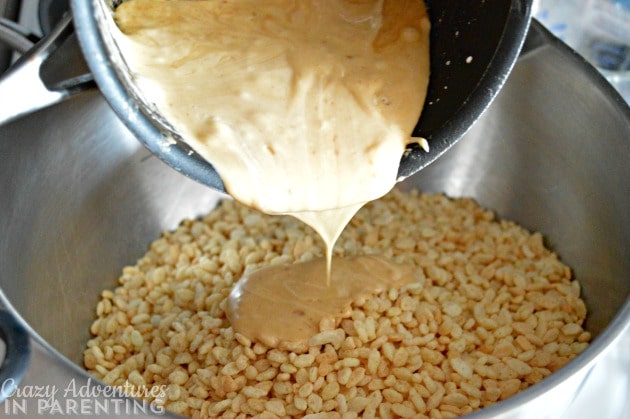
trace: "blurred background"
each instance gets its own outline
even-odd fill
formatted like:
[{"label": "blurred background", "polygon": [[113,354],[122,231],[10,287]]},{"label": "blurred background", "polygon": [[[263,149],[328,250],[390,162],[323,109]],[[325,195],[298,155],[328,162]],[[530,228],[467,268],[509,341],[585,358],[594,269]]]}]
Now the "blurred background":
[{"label": "blurred background", "polygon": [[535,0],[534,5],[534,16],[544,24],[548,29],[583,56],[592,64],[613,84],[626,100],[630,102],[630,0]]}]

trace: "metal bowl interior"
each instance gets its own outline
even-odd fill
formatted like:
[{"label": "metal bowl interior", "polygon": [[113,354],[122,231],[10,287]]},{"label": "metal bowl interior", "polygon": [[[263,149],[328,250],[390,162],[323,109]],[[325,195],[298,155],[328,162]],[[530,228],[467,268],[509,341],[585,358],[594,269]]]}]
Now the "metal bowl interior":
[{"label": "metal bowl interior", "polygon": [[[437,161],[399,186],[474,198],[484,206],[496,210],[499,216],[517,221],[528,229],[540,231],[580,280],[589,312],[586,328],[596,337],[590,348],[550,378],[524,392],[483,412],[484,417],[516,417],[521,406],[539,404],[540,418],[560,406],[554,390],[583,372],[630,326],[630,166],[626,163],[630,150],[630,109],[596,72],[539,26],[533,25],[525,51],[496,101],[470,133]],[[101,290],[114,287],[123,266],[134,263],[162,230],[174,229],[182,218],[198,216],[212,209],[222,195],[171,170],[137,142],[97,92],[88,93],[0,128],[0,302],[18,317],[38,342],[59,353],[54,362],[78,377],[87,378],[78,368]],[[527,417],[538,417],[529,409]]]}]

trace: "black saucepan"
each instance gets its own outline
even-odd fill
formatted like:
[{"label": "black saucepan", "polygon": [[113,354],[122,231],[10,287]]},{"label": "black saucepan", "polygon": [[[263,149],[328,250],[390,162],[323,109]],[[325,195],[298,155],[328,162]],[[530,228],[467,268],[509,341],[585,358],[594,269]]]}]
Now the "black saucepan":
[{"label": "black saucepan", "polygon": [[[437,158],[452,145],[471,127],[492,101],[502,86],[517,58],[529,27],[532,0],[427,0],[432,26],[430,38],[431,46],[431,75],[425,108],[413,135],[428,139],[430,150],[429,154],[412,144],[402,158],[399,173],[399,177],[408,177]],[[224,191],[223,183],[212,166],[195,153],[174,134],[169,126],[150,105],[143,103],[140,92],[136,91],[107,27],[111,22],[111,11],[117,2],[101,0],[91,1],[73,0],[72,5],[76,29],[87,61],[102,92],[119,117],[150,150],[174,168],[211,187]]]}]

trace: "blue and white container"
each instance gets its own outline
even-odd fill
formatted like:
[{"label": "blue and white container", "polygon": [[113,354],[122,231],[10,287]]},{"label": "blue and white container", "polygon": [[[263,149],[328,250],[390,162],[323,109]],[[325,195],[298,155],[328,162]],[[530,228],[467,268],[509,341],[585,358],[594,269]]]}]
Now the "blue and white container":
[{"label": "blue and white container", "polygon": [[627,100],[630,100],[630,0],[539,0],[535,5],[534,16],[538,19],[557,36],[568,44],[599,69]]}]

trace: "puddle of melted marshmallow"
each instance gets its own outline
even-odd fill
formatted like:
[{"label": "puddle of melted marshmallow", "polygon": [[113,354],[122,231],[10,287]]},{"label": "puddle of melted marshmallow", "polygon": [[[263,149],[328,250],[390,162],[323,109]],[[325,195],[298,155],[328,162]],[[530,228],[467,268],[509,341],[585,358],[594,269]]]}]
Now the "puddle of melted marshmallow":
[{"label": "puddle of melted marshmallow", "polygon": [[[291,214],[316,229],[326,244],[326,264],[329,280],[333,245],[349,220],[365,203],[385,195],[395,185],[399,162],[422,110],[429,78],[429,21],[423,0],[212,0],[180,1],[128,0],[115,10],[115,18],[121,32],[116,34],[121,51],[141,90],[190,146],[215,166],[228,191],[236,200],[271,214]],[[320,282],[311,277],[309,285],[299,285],[310,265],[279,268],[294,291],[292,295],[308,294],[321,308],[331,302],[331,295],[344,289],[343,282],[332,280],[332,287],[326,287],[327,272],[317,270]],[[351,278],[363,267],[363,262],[336,260],[333,272],[347,272]],[[252,283],[266,284],[265,278],[276,271],[265,271],[245,279],[236,289],[247,289]],[[292,323],[294,316],[277,318],[265,313],[271,324]],[[261,291],[250,294],[262,299],[275,296]],[[317,330],[310,322],[303,336]],[[277,304],[264,304],[265,310],[272,310]],[[371,276],[367,270],[360,276],[365,279]],[[236,329],[246,324],[236,321]]]},{"label": "puddle of melted marshmallow", "polygon": [[359,256],[357,257],[336,259],[332,271],[331,286],[326,286],[326,264],[323,258],[291,265],[271,266],[254,272],[237,283],[229,295],[226,313],[234,329],[250,339],[260,342],[269,347],[288,349],[300,352],[307,350],[309,346],[309,340],[320,331],[320,322],[337,327],[343,318],[349,317],[351,313],[351,303],[389,289],[399,287],[413,280],[413,271],[407,266],[395,264],[381,257],[375,256]]}]

